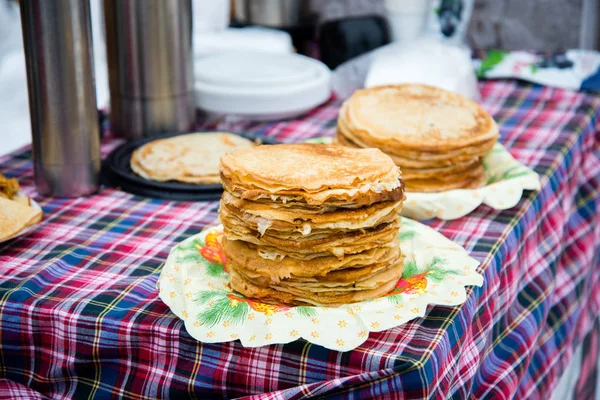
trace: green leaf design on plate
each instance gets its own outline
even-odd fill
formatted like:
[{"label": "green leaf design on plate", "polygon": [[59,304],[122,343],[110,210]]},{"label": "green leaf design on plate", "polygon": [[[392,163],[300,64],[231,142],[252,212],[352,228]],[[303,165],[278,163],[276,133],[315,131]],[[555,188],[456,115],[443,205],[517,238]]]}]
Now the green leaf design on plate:
[{"label": "green leaf design on plate", "polygon": [[227,296],[227,292],[209,291],[199,291],[196,296],[195,301],[200,304],[204,304],[211,303],[206,308],[197,314],[197,319],[203,326],[212,327],[224,321],[229,321],[234,325],[240,324],[247,318],[250,306],[246,303],[231,299]]},{"label": "green leaf design on plate", "polygon": [[409,259],[411,260],[406,260],[404,264],[404,269],[402,275],[402,279],[406,279],[419,273],[420,272],[415,260],[413,259]]},{"label": "green leaf design on plate", "polygon": [[436,256],[430,261],[426,269],[428,270],[434,268],[439,267],[447,263],[447,260]]},{"label": "green leaf design on plate", "polygon": [[176,247],[177,251],[175,259],[177,264],[192,263],[196,263],[202,265],[205,269],[207,276],[215,278],[223,278],[227,277],[227,273],[225,272],[224,267],[220,262],[211,262],[204,257],[200,252],[200,249],[206,245],[204,241],[200,239],[196,239],[188,242],[185,242]]},{"label": "green leaf design on plate", "polygon": [[395,287],[390,294],[393,296],[405,293],[413,294],[418,293],[423,293],[427,287],[427,278],[426,280],[427,271],[421,272],[414,259],[405,261],[403,273],[401,279],[398,280]]},{"label": "green leaf design on plate", "polygon": [[477,73],[478,77],[483,78],[485,74],[491,70],[497,65],[502,62],[507,52],[499,50],[490,50],[484,59],[482,59],[481,64]]},{"label": "green leaf design on plate", "polygon": [[437,282],[443,281],[448,275],[460,275],[460,271],[456,270],[442,268],[444,264],[446,264],[447,260],[438,257],[434,257],[431,261],[426,268],[427,273],[427,277]]},{"label": "green leaf design on plate", "polygon": [[431,270],[428,272],[427,277],[432,279],[433,281],[440,282],[444,280],[447,276],[451,275],[456,276],[460,275],[460,271],[455,270],[441,269],[435,268]]},{"label": "green leaf design on plate", "polygon": [[176,255],[175,259],[178,264],[194,262],[201,263],[205,263],[206,261],[199,252],[197,248],[204,246],[204,241],[200,239],[196,239],[186,242],[182,243],[176,247]]},{"label": "green leaf design on plate", "polygon": [[427,265],[422,268],[419,267],[414,259],[411,259],[405,262],[402,277],[405,280],[418,275],[423,274],[435,281],[442,281],[447,275],[461,275],[459,270],[445,269],[444,266],[447,262],[447,260],[439,257],[434,257]]},{"label": "green leaf design on plate", "polygon": [[402,295],[398,294],[399,295],[393,295],[387,296],[387,299],[390,304],[395,305],[401,304],[403,303],[402,299]]},{"label": "green leaf design on plate", "polygon": [[499,174],[491,175],[487,181],[487,185],[495,182],[507,180],[531,174],[532,172],[524,166],[520,165],[515,165]]},{"label": "green leaf design on plate", "polygon": [[398,235],[398,239],[401,241],[404,241],[409,240],[415,237],[417,233],[413,230],[401,230]]},{"label": "green leaf design on plate", "polygon": [[299,306],[294,308],[298,314],[300,316],[308,318],[312,318],[317,317],[318,313],[314,307],[306,306]]},{"label": "green leaf design on plate", "polygon": [[539,66],[538,66],[534,64],[532,64],[531,67],[531,73],[534,74],[539,70]]},{"label": "green leaf design on plate", "polygon": [[[439,257],[435,257],[423,268],[419,268],[414,259],[407,260],[404,266],[404,270],[402,276],[391,293],[391,297],[399,295],[403,293],[416,294],[423,293],[427,290],[428,282],[428,278],[438,282],[442,281],[448,275],[460,275],[459,271],[443,269],[446,260]],[[399,300],[393,299],[388,300],[394,302]]]},{"label": "green leaf design on plate", "polygon": [[415,221],[412,220],[407,218],[401,218],[401,225],[409,227],[411,226],[415,226],[416,225]]},{"label": "green leaf design on plate", "polygon": [[529,174],[531,173],[529,169],[520,165],[515,165],[517,166],[512,167],[504,172],[502,175],[502,180],[506,180]]},{"label": "green leaf design on plate", "polygon": [[229,275],[225,272],[223,264],[217,263],[211,263],[204,259],[203,258],[203,263],[205,267],[206,275],[210,277],[217,278],[225,278]]},{"label": "green leaf design on plate", "polygon": [[178,250],[184,252],[188,252],[193,251],[197,252],[198,247],[201,247],[205,245],[204,241],[200,239],[195,239],[179,244],[177,247]]},{"label": "green leaf design on plate", "polygon": [[227,295],[227,293],[226,292],[218,291],[212,291],[205,290],[197,292],[195,299],[194,300],[194,301],[199,304],[203,304],[210,301],[211,300],[222,297]]}]

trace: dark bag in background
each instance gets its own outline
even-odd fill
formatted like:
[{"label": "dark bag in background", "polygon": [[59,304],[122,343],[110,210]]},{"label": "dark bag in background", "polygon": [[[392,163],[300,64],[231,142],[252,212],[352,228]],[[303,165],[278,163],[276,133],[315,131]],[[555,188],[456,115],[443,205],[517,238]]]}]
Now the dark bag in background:
[{"label": "dark bag in background", "polygon": [[348,60],[370,51],[389,43],[390,39],[389,28],[384,18],[379,16],[363,16],[357,17],[328,21],[320,25],[318,30],[320,59],[329,67],[333,69],[344,62]]}]

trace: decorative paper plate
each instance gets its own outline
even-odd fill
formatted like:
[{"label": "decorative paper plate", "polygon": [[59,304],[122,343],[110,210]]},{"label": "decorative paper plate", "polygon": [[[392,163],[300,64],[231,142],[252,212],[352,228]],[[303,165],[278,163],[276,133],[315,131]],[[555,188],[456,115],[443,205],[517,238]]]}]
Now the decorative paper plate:
[{"label": "decorative paper plate", "polygon": [[188,333],[199,341],[212,343],[239,340],[243,346],[254,347],[277,343],[286,343],[303,338],[308,341],[334,350],[347,351],[357,347],[366,340],[370,332],[383,331],[400,325],[415,318],[424,316],[428,305],[458,305],[466,300],[465,285],[482,285],[483,279],[475,270],[479,263],[468,255],[464,249],[425,225],[403,217],[398,241],[405,256],[405,270],[395,289],[390,295],[374,300],[344,305],[337,308],[304,306],[294,307],[269,305],[248,299],[229,290],[224,256],[221,249],[222,227],[211,227],[179,244],[173,248],[164,266],[157,284],[159,296],[184,323]]},{"label": "decorative paper plate", "polygon": [[[541,186],[539,177],[537,173],[515,160],[501,144],[497,143],[491,151],[484,157],[483,164],[486,177],[486,185],[477,189],[459,189],[436,193],[420,193],[410,192],[406,193],[407,199],[400,214],[416,219],[429,219],[435,217],[446,220],[456,219],[468,214],[480,205],[485,204],[495,209],[503,210],[514,207],[521,198],[524,190],[540,190]],[[314,143],[331,143],[330,137],[309,140]]]}]

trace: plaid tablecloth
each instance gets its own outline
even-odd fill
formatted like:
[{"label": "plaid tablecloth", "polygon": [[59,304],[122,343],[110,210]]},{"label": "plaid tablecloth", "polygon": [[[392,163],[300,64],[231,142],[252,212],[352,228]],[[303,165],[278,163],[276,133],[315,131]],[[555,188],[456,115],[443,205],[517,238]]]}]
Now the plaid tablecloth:
[{"label": "plaid tablecloth", "polygon": [[[157,297],[156,281],[170,248],[217,218],[217,202],[178,202],[147,199],[108,188],[93,197],[74,199],[39,198],[34,191],[29,150],[0,158],[0,172],[18,178],[28,193],[35,195],[47,217],[32,234],[0,245],[0,393],[15,398],[33,397],[70,398],[227,398],[271,392],[263,398],[302,398],[313,396],[348,398],[522,398],[547,399],[575,349],[596,323],[600,308],[600,137],[599,129],[600,98],[592,95],[510,82],[482,82],[483,104],[501,124],[501,141],[515,157],[542,175],[542,192],[528,192],[515,208],[501,212],[482,206],[469,216],[450,222],[432,220],[427,223],[466,248],[480,262],[485,281],[482,288],[473,288],[464,306],[430,308],[427,316],[394,329],[371,334],[368,340],[354,351],[339,353],[303,341],[252,349],[242,347],[239,342],[203,345],[189,336],[180,322]],[[225,128],[245,130],[289,142],[333,134],[339,102],[331,101],[302,119],[272,124],[220,124]],[[118,143],[109,140],[102,146],[105,154]]]}]

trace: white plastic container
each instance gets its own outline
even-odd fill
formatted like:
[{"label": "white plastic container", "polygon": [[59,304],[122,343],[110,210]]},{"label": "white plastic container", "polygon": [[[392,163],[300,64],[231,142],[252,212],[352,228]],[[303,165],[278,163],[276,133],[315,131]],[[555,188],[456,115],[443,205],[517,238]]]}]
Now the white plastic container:
[{"label": "white plastic container", "polygon": [[421,36],[425,29],[429,14],[431,11],[431,0],[385,0],[384,5],[386,9],[386,17],[390,28],[392,41],[404,41],[416,39]]},{"label": "white plastic container", "polygon": [[229,115],[247,119],[268,121],[294,117],[303,114],[329,99],[331,92],[331,72],[322,62],[296,54],[272,54],[260,52],[238,52],[226,52],[195,59],[195,78],[196,106],[211,115]]},{"label": "white plastic container", "polygon": [[363,86],[368,87],[391,84],[413,83],[430,85],[454,92],[475,101],[479,101],[479,93],[477,85],[477,80],[472,64],[470,50],[466,47],[453,44],[431,37],[423,37],[409,42],[393,43],[374,55]]}]

